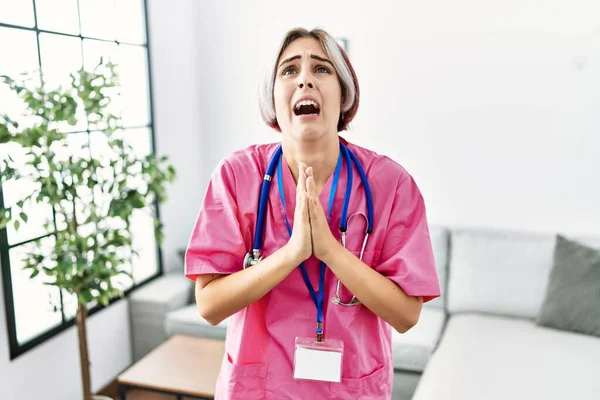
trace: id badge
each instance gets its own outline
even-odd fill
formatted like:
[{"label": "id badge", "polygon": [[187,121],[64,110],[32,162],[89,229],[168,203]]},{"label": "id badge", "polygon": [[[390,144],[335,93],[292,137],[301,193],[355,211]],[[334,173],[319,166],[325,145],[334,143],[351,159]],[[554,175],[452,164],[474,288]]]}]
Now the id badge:
[{"label": "id badge", "polygon": [[297,337],[295,341],[294,374],[294,379],[312,380],[334,382],[341,382],[342,368],[342,361],[344,349],[343,341],[327,339],[319,342],[314,338],[303,338]]}]

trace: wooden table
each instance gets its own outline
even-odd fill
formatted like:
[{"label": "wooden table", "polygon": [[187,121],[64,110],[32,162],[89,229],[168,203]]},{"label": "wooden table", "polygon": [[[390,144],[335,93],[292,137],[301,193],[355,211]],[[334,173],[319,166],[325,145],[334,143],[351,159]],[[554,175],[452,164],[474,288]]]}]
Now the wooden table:
[{"label": "wooden table", "polygon": [[125,400],[127,391],[134,388],[174,395],[180,400],[185,396],[201,399],[213,399],[217,379],[225,349],[224,341],[197,338],[179,335],[171,337],[129,368],[117,378],[120,399]]}]

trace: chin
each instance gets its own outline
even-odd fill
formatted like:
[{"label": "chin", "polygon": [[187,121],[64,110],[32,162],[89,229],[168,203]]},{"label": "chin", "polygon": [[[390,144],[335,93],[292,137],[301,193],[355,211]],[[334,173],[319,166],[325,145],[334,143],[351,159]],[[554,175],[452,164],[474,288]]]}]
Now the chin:
[{"label": "chin", "polygon": [[310,127],[300,127],[302,128],[295,129],[293,135],[296,139],[300,140],[309,141],[313,141],[321,139],[325,135],[324,130],[321,130]]},{"label": "chin", "polygon": [[301,123],[294,126],[292,131],[295,138],[303,140],[314,140],[319,139],[323,137],[327,134],[328,130],[322,124],[308,123]]}]

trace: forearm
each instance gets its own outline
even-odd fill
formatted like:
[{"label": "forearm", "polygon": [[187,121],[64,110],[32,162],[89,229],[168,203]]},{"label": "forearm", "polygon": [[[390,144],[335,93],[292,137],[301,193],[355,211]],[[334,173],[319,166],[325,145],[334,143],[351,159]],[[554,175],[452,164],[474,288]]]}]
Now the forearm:
[{"label": "forearm", "polygon": [[323,261],[327,264],[329,268],[349,291],[365,306],[399,332],[404,333],[417,323],[420,314],[422,303],[422,298],[409,296],[394,282],[361,261],[353,254],[336,241],[331,243],[331,249]]},{"label": "forearm", "polygon": [[261,298],[286,277],[301,263],[290,253],[286,246],[284,246],[252,267],[216,279],[210,282],[203,288],[196,284],[196,301],[201,315],[210,323],[215,325]]}]

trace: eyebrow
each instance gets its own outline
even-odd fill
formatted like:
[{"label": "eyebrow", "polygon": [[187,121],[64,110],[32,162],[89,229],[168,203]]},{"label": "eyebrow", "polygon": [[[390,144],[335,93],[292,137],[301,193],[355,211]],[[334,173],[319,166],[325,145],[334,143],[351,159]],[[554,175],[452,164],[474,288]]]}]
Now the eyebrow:
[{"label": "eyebrow", "polygon": [[[299,59],[302,57],[299,55],[295,55],[281,62],[281,64],[277,67],[279,68],[285,64],[292,61]],[[328,63],[333,66],[333,63],[329,60],[316,55],[311,55],[310,58],[313,59]]]}]

